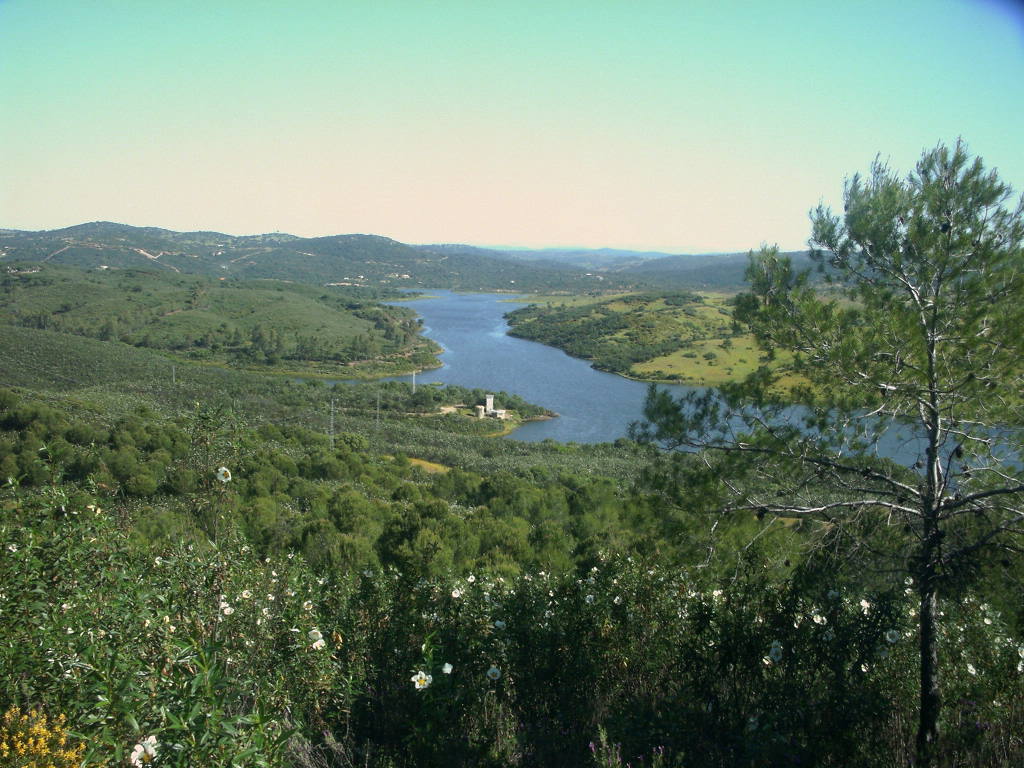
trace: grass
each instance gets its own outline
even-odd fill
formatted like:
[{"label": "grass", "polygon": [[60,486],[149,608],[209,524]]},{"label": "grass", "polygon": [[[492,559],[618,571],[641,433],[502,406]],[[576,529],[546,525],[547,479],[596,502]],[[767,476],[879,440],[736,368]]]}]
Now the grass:
[{"label": "grass", "polygon": [[440,473],[442,474],[450,472],[451,468],[445,465],[439,463],[433,462],[418,458],[409,458],[410,463],[423,469],[429,473],[436,474]]},{"label": "grass", "polygon": [[[745,378],[759,367],[762,353],[750,335],[734,337],[701,339],[668,355],[633,365],[630,372],[637,378],[649,380],[676,380],[689,384],[712,386]],[[708,354],[715,355],[712,359],[705,358]]]}]

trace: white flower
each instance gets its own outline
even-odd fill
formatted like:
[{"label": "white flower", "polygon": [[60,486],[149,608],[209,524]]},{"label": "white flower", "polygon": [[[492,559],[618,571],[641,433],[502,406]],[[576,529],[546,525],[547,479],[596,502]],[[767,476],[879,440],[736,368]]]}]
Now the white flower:
[{"label": "white flower", "polygon": [[224,615],[227,616],[232,615],[235,609],[228,604],[222,602],[221,609]]},{"label": "white flower", "polygon": [[818,614],[814,614],[812,618],[815,624],[823,625],[827,623],[827,619],[823,616]]},{"label": "white flower", "polygon": [[898,641],[900,636],[898,631],[894,629],[889,629],[885,634],[885,638],[890,644],[894,644]]},{"label": "white flower", "polygon": [[226,467],[222,466],[217,469],[216,477],[220,482],[225,483],[229,482],[232,478],[230,470]]},{"label": "white flower", "polygon": [[621,604],[622,600],[622,598],[620,595],[616,595],[613,599],[613,604],[617,605]]},{"label": "white flower", "polygon": [[432,682],[432,676],[422,671],[418,671],[411,679],[417,690],[422,690],[427,688]]},{"label": "white flower", "polygon": [[161,566],[163,562],[163,558],[159,556],[155,557],[154,562],[155,566],[159,567]]},{"label": "white flower", "polygon": [[493,681],[497,681],[501,676],[501,671],[497,667],[492,665],[487,671],[486,675],[489,679]]},{"label": "white flower", "polygon": [[453,668],[451,663],[445,663],[442,667],[442,673],[451,675]]},{"label": "white flower", "polygon": [[312,641],[316,642],[322,640],[322,634],[319,630],[314,628],[307,633],[308,638]]},{"label": "white flower", "polygon": [[130,756],[130,761],[133,766],[143,766],[152,762],[157,757],[157,748],[158,744],[155,736],[148,736],[135,746]]},{"label": "white flower", "polygon": [[977,671],[973,664],[969,663],[966,666],[968,673],[972,675],[976,675]]},{"label": "white flower", "polygon": [[461,597],[462,593],[458,588],[454,589],[453,589],[451,593],[451,597],[457,599]]},{"label": "white flower", "polygon": [[506,628],[506,624],[504,621],[500,620],[496,620],[494,623],[494,627],[497,629],[502,630]]},{"label": "white flower", "polygon": [[269,601],[273,601],[275,600],[275,596],[272,594],[268,593],[266,597],[267,600]]},{"label": "white flower", "polygon": [[311,611],[313,608],[313,604],[311,601],[308,600],[304,601],[303,606],[302,606],[305,611]]},{"label": "white flower", "polygon": [[587,594],[585,598],[585,602],[588,604],[593,604],[594,600],[594,595],[590,594]]},{"label": "white flower", "polygon": [[469,583],[473,583],[476,581],[476,577],[472,574],[470,574],[467,578],[467,582]]},{"label": "white flower", "polygon": [[313,650],[320,650],[324,648],[326,644],[322,638],[313,642],[312,647]]},{"label": "white flower", "polygon": [[982,622],[986,625],[990,625],[993,623],[991,618],[985,617]]},{"label": "white flower", "polygon": [[241,597],[244,599],[251,599],[252,597],[252,593],[250,590],[246,589],[241,593]]},{"label": "white flower", "polygon": [[861,599],[859,603],[860,607],[861,607],[863,612],[867,613],[871,606],[871,603],[865,599]]}]

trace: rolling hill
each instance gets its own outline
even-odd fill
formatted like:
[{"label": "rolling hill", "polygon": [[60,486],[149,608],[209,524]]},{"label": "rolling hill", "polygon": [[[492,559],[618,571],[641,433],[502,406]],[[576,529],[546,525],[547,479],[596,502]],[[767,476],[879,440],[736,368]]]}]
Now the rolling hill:
[{"label": "rolling hill", "polygon": [[[348,234],[305,239],[280,233],[236,237],[216,232],[182,232],[104,222],[95,222],[57,230],[35,232],[11,230],[0,231],[0,264],[35,262],[99,269],[143,268],[171,273],[247,279],[274,278],[308,283],[397,288],[441,287],[465,290],[588,290],[606,283],[577,269],[566,270],[529,264],[480,249],[411,246],[377,235]],[[630,287],[617,279],[615,288]]]},{"label": "rolling hill", "polygon": [[[61,229],[38,232],[0,229],[0,263],[42,262],[88,268],[143,268],[175,274],[199,274],[214,277],[253,279],[268,278],[310,283],[396,288],[545,292],[598,292],[656,288],[734,289],[743,286],[747,253],[705,254],[671,254],[610,249],[491,249],[459,244],[409,245],[380,235],[346,234],[309,238],[283,233],[237,236],[214,232],[179,232],[153,227],[137,227],[107,222],[93,222]],[[799,267],[807,264],[806,251],[788,253]]]}]

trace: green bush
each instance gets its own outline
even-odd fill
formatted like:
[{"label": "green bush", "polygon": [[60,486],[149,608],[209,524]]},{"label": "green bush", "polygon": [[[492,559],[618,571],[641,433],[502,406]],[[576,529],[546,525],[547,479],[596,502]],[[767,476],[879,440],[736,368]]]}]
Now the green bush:
[{"label": "green bush", "polygon": [[[435,510],[424,507],[400,524],[391,561],[406,560],[409,571],[378,570],[368,540],[339,532],[327,519],[312,519],[302,531],[302,554],[258,552],[226,522],[214,544],[169,544],[128,535],[150,516],[142,504],[113,515],[55,489],[35,495],[9,489],[0,530],[0,675],[7,682],[0,705],[64,712],[91,748],[85,759],[121,762],[146,738],[154,739],[161,765],[318,765],[334,759],[340,765],[619,765],[657,758],[661,765],[893,765],[905,757],[916,700],[913,598],[900,590],[870,593],[801,576],[779,580],[761,566],[762,555],[753,550],[727,581],[653,560],[597,554],[594,566],[580,573],[474,571],[457,578],[443,571],[453,556]],[[1022,755],[1014,736],[1024,718],[1024,642],[1012,636],[995,609],[969,598],[946,615],[941,656],[949,691],[947,757],[962,764],[1011,764]],[[203,498],[231,519],[231,486]],[[274,530],[278,518],[263,516],[260,530]]]}]

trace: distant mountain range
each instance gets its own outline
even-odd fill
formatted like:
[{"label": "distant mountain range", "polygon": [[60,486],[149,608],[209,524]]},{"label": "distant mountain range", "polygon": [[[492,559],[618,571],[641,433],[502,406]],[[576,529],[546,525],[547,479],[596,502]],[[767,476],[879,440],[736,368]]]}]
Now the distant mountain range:
[{"label": "distant mountain range", "polygon": [[[105,222],[93,222],[56,230],[30,231],[0,229],[0,263],[49,262],[95,269],[141,268],[246,279],[269,278],[308,283],[467,290],[538,291],[547,290],[581,291],[668,288],[733,288],[742,286],[747,254],[676,255],[609,249],[497,250],[457,244],[412,246],[378,235],[350,234],[307,239],[283,233],[239,236],[213,232],[183,232]],[[797,262],[806,261],[806,252],[791,253]]]}]

